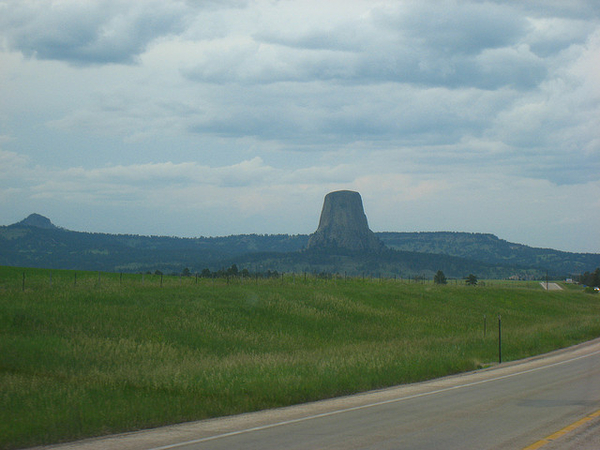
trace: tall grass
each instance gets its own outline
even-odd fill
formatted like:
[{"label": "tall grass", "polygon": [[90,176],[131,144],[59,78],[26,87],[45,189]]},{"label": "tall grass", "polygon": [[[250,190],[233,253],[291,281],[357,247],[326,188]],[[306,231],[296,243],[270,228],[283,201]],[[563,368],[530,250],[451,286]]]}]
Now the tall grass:
[{"label": "tall grass", "polygon": [[[598,297],[574,290],[544,292],[539,285],[489,283],[484,286],[414,284],[391,280],[320,280],[302,276],[271,280],[213,280],[167,277],[147,276],[76,272],[49,271],[0,267],[0,449],[10,449],[287,405],[472,370],[498,360],[497,315],[502,315],[504,361],[522,358],[600,336]],[[488,331],[484,337],[484,314]]]}]

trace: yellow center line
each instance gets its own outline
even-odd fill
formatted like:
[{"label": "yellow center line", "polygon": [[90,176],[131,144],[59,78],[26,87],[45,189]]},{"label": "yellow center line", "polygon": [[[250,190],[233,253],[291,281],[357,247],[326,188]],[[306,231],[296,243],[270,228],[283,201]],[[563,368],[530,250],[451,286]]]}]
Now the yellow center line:
[{"label": "yellow center line", "polygon": [[587,423],[595,418],[600,417],[600,410],[599,410],[577,421],[537,442],[526,447],[522,450],[533,450],[538,449],[558,439],[576,429]]}]

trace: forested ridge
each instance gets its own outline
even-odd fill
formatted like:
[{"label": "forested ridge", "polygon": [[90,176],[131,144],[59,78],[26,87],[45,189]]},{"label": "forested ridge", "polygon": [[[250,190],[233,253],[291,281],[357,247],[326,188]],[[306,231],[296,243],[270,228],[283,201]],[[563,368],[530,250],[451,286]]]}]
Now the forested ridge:
[{"label": "forested ridge", "polygon": [[512,276],[525,277],[539,277],[547,271],[554,276],[564,276],[592,271],[600,265],[600,254],[572,253],[549,249],[535,248],[505,241],[491,234],[452,232],[381,232],[375,234],[387,246],[383,252],[375,254],[344,252],[337,254],[306,250],[309,235],[262,235],[256,234],[187,238],[160,236],[120,235],[71,231],[57,227],[48,222],[42,227],[24,222],[0,227],[0,265],[125,272],[163,271],[180,273],[185,267],[192,272],[199,272],[206,268],[214,270],[234,264],[251,269],[265,269],[290,272],[320,272],[398,276],[431,276],[438,270],[443,270],[447,275],[457,277],[476,271],[481,277],[502,278]]}]

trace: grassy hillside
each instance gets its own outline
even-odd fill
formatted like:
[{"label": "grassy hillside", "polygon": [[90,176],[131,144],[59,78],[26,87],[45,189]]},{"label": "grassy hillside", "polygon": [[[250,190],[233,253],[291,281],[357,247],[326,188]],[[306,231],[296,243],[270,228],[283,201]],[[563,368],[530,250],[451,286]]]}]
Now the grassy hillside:
[{"label": "grassy hillside", "polygon": [[[522,358],[600,336],[600,305],[597,295],[586,294],[577,288],[556,292],[544,292],[537,283],[488,282],[472,288],[461,284],[440,286],[385,280],[342,279],[324,280],[301,275],[274,279],[205,279],[23,269],[0,266],[0,449],[11,449],[298,403],[471,370],[497,361],[496,317],[503,315],[503,361]],[[487,335],[483,333],[484,315],[487,319]]]}]

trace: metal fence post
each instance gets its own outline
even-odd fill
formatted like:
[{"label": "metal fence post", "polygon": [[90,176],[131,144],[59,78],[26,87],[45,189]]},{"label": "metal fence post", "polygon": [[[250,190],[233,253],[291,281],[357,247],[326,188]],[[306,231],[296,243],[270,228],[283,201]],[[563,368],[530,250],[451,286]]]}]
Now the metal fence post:
[{"label": "metal fence post", "polygon": [[499,364],[503,363],[502,362],[502,334],[501,319],[501,315],[498,315],[498,321],[499,341]]}]

